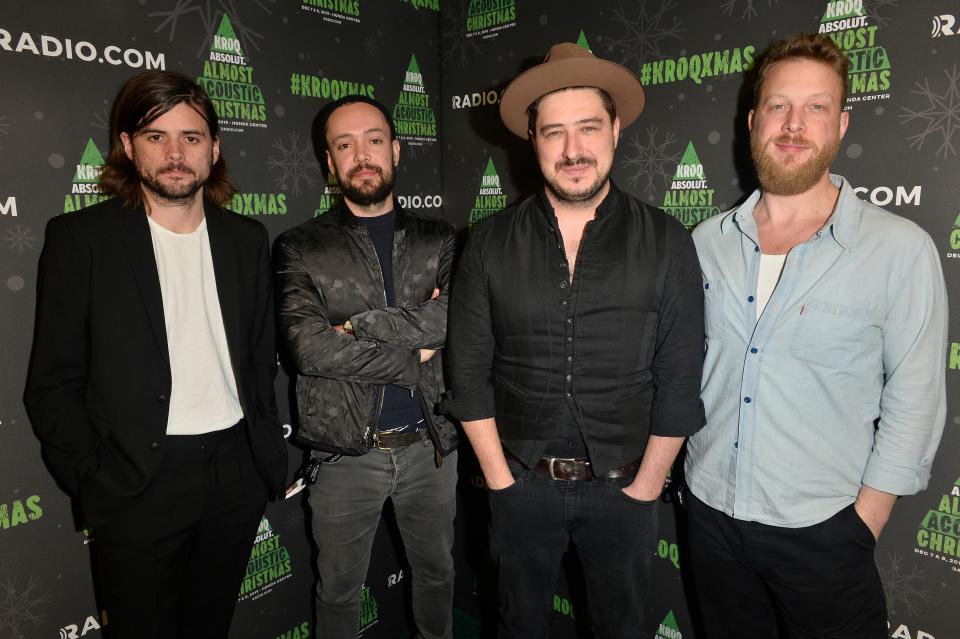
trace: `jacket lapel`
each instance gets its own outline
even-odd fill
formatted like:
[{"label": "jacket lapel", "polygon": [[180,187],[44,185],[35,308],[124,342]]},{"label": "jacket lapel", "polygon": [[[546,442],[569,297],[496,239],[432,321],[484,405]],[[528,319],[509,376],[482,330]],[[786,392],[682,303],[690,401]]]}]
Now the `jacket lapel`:
[{"label": "jacket lapel", "polygon": [[122,210],[121,215],[123,226],[123,241],[139,291],[143,303],[158,347],[168,368],[170,367],[164,312],[157,265],[149,226],[143,206],[139,205],[133,210]]}]

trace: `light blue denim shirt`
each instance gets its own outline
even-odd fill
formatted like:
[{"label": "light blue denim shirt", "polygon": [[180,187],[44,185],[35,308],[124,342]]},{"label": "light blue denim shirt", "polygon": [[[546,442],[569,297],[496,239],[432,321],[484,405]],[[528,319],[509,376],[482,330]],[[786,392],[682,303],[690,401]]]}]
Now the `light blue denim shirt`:
[{"label": "light blue denim shirt", "polygon": [[758,322],[755,301],[761,252],[753,210],[761,195],[757,190],[738,208],[703,222],[693,233],[704,277],[706,348],[702,393],[708,424],[689,440],[685,471],[690,490],[703,502],[737,519],[785,527],[801,527],[821,522],[855,501],[862,484],[901,496],[925,489],[945,421],[945,361],[947,341],[947,297],[939,258],[930,236],[912,222],[858,199],[844,177],[830,176],[841,190],[836,208],[822,230],[789,252],[780,280]]}]

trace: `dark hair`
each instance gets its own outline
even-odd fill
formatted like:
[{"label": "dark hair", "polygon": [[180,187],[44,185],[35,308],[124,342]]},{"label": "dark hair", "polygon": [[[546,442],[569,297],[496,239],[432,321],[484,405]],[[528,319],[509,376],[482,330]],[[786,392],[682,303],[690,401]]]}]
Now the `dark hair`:
[{"label": "dark hair", "polygon": [[[136,75],[125,82],[114,101],[111,113],[110,128],[110,150],[100,176],[104,191],[123,199],[127,205],[138,205],[142,199],[141,180],[134,163],[126,156],[121,136],[124,132],[132,138],[151,123],[181,103],[187,104],[196,110],[207,123],[211,138],[219,138],[219,126],[214,106],[204,90],[186,75],[167,71],[150,71]],[[236,189],[227,172],[225,160],[222,153],[217,162],[212,166],[209,178],[203,186],[204,196],[221,206],[228,204]]]},{"label": "dark hair", "polygon": [[547,97],[562,92],[577,89],[593,89],[600,97],[604,108],[608,114],[612,123],[616,116],[616,106],[614,101],[610,95],[604,90],[598,87],[586,86],[575,86],[562,88],[546,93],[538,98],[528,106],[526,111],[528,116],[528,136],[535,133],[539,107],[542,100]]},{"label": "dark hair", "polygon": [[754,88],[754,109],[758,104],[764,83],[772,65],[781,61],[799,58],[825,63],[836,73],[841,84],[841,98],[840,105],[841,111],[846,104],[847,92],[847,81],[849,65],[849,58],[829,36],[824,34],[801,33],[791,35],[787,39],[774,42],[763,56]]},{"label": "dark hair", "polygon": [[345,96],[327,104],[318,112],[313,121],[311,133],[314,150],[321,167],[326,175],[327,167],[325,154],[327,150],[326,137],[326,126],[329,119],[335,111],[344,106],[355,103],[362,103],[370,105],[378,109],[387,121],[389,129],[390,141],[396,138],[395,126],[390,113],[384,105],[374,99],[358,94]]}]

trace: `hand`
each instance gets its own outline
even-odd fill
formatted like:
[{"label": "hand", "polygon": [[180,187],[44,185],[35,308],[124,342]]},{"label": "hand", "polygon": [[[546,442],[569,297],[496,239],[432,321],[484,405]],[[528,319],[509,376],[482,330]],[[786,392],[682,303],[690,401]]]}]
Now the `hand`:
[{"label": "hand", "polygon": [[341,333],[345,333],[346,332],[344,327],[341,323],[340,325],[335,325],[331,327],[336,331]]},{"label": "hand", "polygon": [[867,526],[873,534],[875,539],[878,539],[890,516],[893,507],[897,499],[896,495],[877,490],[867,485],[862,485],[855,503],[855,512]]},{"label": "hand", "polygon": [[496,491],[506,489],[513,485],[516,481],[508,470],[504,477],[498,477],[491,481],[485,477],[485,482],[488,489]]},{"label": "hand", "polygon": [[420,357],[420,362],[421,364],[425,363],[431,359],[437,351],[434,349],[419,349]]},{"label": "hand", "polygon": [[628,496],[639,501],[653,501],[659,498],[663,488],[662,483],[652,488],[644,485],[637,485],[640,483],[635,480],[629,485],[621,490]]},{"label": "hand", "polygon": [[862,509],[859,500],[854,506],[856,513],[866,525],[873,535],[875,540],[879,541],[879,537],[886,523],[886,519],[880,520],[879,518],[867,513]]}]

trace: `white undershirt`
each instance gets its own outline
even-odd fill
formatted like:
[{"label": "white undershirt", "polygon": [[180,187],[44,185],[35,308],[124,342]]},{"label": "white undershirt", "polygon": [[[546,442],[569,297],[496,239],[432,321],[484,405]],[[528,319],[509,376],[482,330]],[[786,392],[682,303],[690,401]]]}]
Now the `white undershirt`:
[{"label": "white undershirt", "polygon": [[779,281],[785,262],[786,254],[776,255],[761,254],[761,258],[757,286],[757,293],[756,316],[758,320],[762,314]]},{"label": "white undershirt", "polygon": [[194,232],[181,234],[167,230],[148,217],[159,276],[172,378],[167,435],[192,435],[226,429],[243,418],[231,365],[216,285],[209,239],[205,219]]}]

